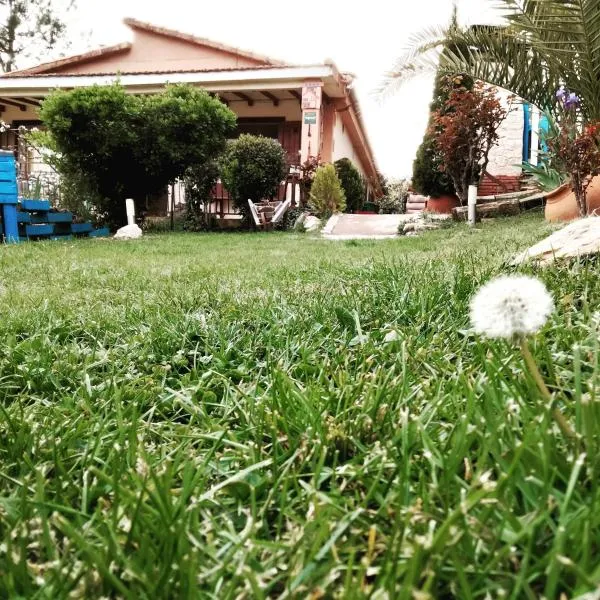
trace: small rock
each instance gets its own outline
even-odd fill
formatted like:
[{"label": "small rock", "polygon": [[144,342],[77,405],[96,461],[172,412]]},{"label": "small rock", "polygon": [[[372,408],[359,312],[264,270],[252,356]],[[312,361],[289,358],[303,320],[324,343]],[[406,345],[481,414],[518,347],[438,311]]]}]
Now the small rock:
[{"label": "small rock", "polygon": [[515,257],[512,264],[517,265],[530,260],[545,264],[553,262],[555,258],[561,258],[576,257],[600,253],[600,217],[588,217],[573,222]]},{"label": "small rock", "polygon": [[114,236],[114,239],[121,240],[132,240],[141,238],[143,235],[141,228],[137,225],[134,224],[125,226],[119,229]]},{"label": "small rock", "polygon": [[314,232],[319,230],[321,226],[321,221],[316,216],[308,215],[304,221],[304,225],[305,231],[310,232]]}]

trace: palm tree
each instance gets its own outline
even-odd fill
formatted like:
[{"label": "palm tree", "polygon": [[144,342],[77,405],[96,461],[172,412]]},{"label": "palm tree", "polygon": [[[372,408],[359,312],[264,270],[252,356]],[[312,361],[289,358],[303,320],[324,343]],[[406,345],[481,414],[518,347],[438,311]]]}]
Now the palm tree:
[{"label": "palm tree", "polygon": [[428,29],[413,37],[404,53],[400,56],[387,76],[381,91],[391,92],[413,77],[440,68],[451,73],[465,73],[483,82],[504,88],[544,110],[553,110],[556,106],[555,92],[562,84],[580,97],[582,115],[586,121],[600,120],[600,0],[497,0],[503,10],[506,25],[461,27],[455,24],[449,27]]}]

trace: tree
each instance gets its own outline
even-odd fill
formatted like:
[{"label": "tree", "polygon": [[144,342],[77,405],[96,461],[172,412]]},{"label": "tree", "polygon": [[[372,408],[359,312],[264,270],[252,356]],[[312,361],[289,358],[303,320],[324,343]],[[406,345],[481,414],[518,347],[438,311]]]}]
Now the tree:
[{"label": "tree", "polygon": [[0,0],[0,66],[3,72],[10,72],[17,68],[17,61],[24,59],[36,59],[55,48],[65,31],[64,13],[74,6],[74,0],[64,2],[62,10],[58,8],[56,0]]},{"label": "tree", "polygon": [[226,188],[232,195],[235,203],[245,214],[248,210],[247,201],[259,202],[265,199],[272,198],[277,193],[279,186],[286,175],[287,169],[285,152],[279,142],[270,138],[246,134],[242,134],[237,140],[233,140],[228,143],[226,151],[221,160],[221,176]]},{"label": "tree", "polygon": [[327,218],[336,213],[344,211],[346,207],[346,200],[340,180],[337,175],[335,167],[331,163],[318,168],[315,174],[310,194],[310,207],[319,218]]},{"label": "tree", "polygon": [[[448,174],[441,170],[441,159],[432,130],[432,115],[438,111],[444,111],[450,92],[447,73],[439,67],[436,72],[433,95],[430,107],[430,117],[427,129],[424,135],[423,140],[417,151],[413,167],[412,185],[414,190],[422,195],[434,197],[449,196],[454,196],[455,192],[453,184]],[[458,76],[453,85],[465,87],[469,89],[473,88],[473,79],[462,74]],[[449,27],[450,32],[456,31],[458,27],[457,9],[455,5]],[[442,50],[442,54],[453,51],[452,45],[448,42]]]},{"label": "tree", "polygon": [[452,181],[457,195],[462,204],[467,202],[469,185],[477,184],[481,174],[485,173],[488,162],[489,152],[498,139],[498,129],[508,113],[497,98],[495,89],[478,82],[472,89],[456,86],[453,77],[448,77],[449,96],[444,106],[433,113],[430,131],[441,160],[440,168]]},{"label": "tree", "polygon": [[365,194],[365,186],[360,173],[351,160],[347,158],[338,159],[334,164],[337,175],[340,181],[346,200],[346,211],[353,212],[360,210],[364,204]]},{"label": "tree", "polygon": [[[565,85],[581,99],[581,111],[584,122],[600,120],[600,0],[498,0],[505,11],[507,26],[476,26],[468,28],[441,28],[425,31],[413,37],[407,49],[396,62],[384,84],[383,90],[391,91],[417,75],[433,71],[438,67],[448,74],[466,73],[476,79],[505,89],[542,109],[558,112],[555,94],[560,85]],[[450,44],[454,46],[446,52],[440,52]]]},{"label": "tree", "polygon": [[204,91],[185,86],[171,86],[162,93],[150,96],[128,95],[120,85],[56,92],[44,101],[40,115],[51,136],[51,148],[59,153],[59,171],[67,176],[82,173],[100,198],[96,209],[110,225],[119,226],[125,222],[124,198],[133,198],[140,204],[148,195],[162,191],[167,184],[184,175],[188,168],[215,160],[225,148],[226,140],[235,128],[236,117],[227,107]]}]

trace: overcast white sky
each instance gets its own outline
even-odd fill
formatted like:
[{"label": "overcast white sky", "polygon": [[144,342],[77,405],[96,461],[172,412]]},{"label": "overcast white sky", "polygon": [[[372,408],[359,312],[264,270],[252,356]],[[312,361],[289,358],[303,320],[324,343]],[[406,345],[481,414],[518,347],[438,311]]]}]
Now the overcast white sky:
[{"label": "overcast white sky", "polygon": [[[424,28],[448,23],[453,0],[322,0],[313,4],[281,0],[103,0],[79,0],[78,11],[71,13],[73,38],[77,39],[77,32],[89,31],[91,45],[110,44],[128,39],[127,29],[120,24],[124,17],[134,17],[286,60],[303,64],[321,62],[326,58],[332,58],[342,70],[354,72],[358,78],[355,86],[360,99],[368,132],[380,169],[388,176],[410,176],[413,158],[426,126],[433,78],[415,80],[404,87],[394,96],[383,102],[372,93],[385,72],[405,46],[410,35]],[[461,22],[488,22],[494,17],[489,0],[458,0]]]}]

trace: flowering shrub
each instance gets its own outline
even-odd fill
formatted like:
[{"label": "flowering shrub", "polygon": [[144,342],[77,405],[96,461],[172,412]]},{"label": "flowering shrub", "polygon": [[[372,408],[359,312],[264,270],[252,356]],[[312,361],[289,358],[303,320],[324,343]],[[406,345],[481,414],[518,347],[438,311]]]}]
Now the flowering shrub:
[{"label": "flowering shrub", "polygon": [[321,165],[321,160],[320,155],[316,156],[310,156],[300,167],[301,174],[300,187],[300,204],[305,207],[308,202],[311,188],[314,177],[317,170]]},{"label": "flowering shrub", "polygon": [[585,217],[588,211],[587,206],[587,189],[593,176],[600,174],[600,153],[599,144],[600,122],[589,123],[582,127],[580,115],[580,100],[577,95],[561,87],[556,94],[559,105],[559,120],[554,135],[547,138],[546,142],[554,163],[560,168],[569,174],[571,186],[576,198],[580,216]]},{"label": "flowering shrub", "polygon": [[[469,186],[477,183],[486,170],[489,159],[489,152],[498,140],[498,128],[509,113],[502,106],[497,97],[495,89],[478,82],[470,89],[463,86],[457,87],[453,86],[454,79],[447,83],[451,87],[446,105],[434,113],[430,130],[435,140],[436,146],[441,158],[440,170],[448,175],[452,181],[457,195],[463,205],[467,200]],[[509,104],[513,102],[513,97],[509,97]]]},{"label": "flowering shrub", "polygon": [[387,184],[386,194],[378,200],[379,210],[380,214],[400,214],[404,212],[409,186],[408,181],[404,180],[390,180]]}]

